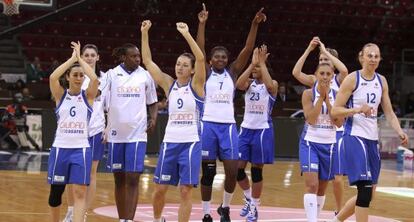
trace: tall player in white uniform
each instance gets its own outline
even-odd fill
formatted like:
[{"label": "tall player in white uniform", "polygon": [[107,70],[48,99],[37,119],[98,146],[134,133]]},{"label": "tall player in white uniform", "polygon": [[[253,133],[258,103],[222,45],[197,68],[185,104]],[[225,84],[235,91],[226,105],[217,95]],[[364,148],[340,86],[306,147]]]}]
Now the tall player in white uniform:
[{"label": "tall player in white uniform", "polygon": [[[108,138],[109,154],[107,166],[114,174],[115,182],[115,195],[118,213],[120,221],[132,221],[135,214],[138,198],[138,190],[139,178],[144,169],[144,160],[146,151],[147,131],[151,131],[155,126],[157,115],[157,98],[154,82],[149,73],[140,66],[140,54],[138,49],[135,45],[127,43],[121,47],[114,49],[113,54],[118,57],[122,63],[116,67],[107,72],[107,82],[109,102],[108,107]],[[150,119],[147,123],[147,104],[149,108]]]},{"label": "tall player in white uniform", "polygon": [[[305,85],[312,88],[316,81],[316,75],[309,75],[302,72],[303,66],[308,56],[315,48],[319,46],[320,51],[319,56],[319,64],[324,63],[328,63],[333,67],[338,70],[339,74],[334,74],[330,84],[331,89],[338,91],[340,85],[344,78],[348,75],[348,71],[345,65],[340,61],[338,57],[338,53],[335,49],[325,48],[324,44],[320,40],[318,37],[314,37],[307,48],[304,53],[299,59],[296,64],[292,72],[294,77],[300,82]],[[334,170],[335,174],[335,178],[333,181],[333,188],[336,204],[336,213],[340,211],[343,206],[343,188],[344,190],[343,175],[345,174],[341,161],[342,156],[338,146],[344,130],[342,126],[337,128],[336,136],[337,140],[334,147],[334,153],[337,153],[333,157]],[[324,205],[325,199],[325,195],[318,194],[318,205]]]},{"label": "tall player in white uniform", "polygon": [[[202,142],[202,155],[203,159],[202,164],[201,193],[204,217],[202,222],[208,222],[212,221],[210,206],[212,186],[216,172],[216,161],[217,157],[223,161],[225,175],[223,201],[221,206],[217,210],[221,217],[220,221],[230,221],[230,204],[236,184],[238,155],[238,143],[237,131],[234,116],[234,112],[233,99],[235,90],[234,83],[241,72],[246,65],[253,50],[259,24],[267,19],[262,8],[253,19],[247,39],[244,47],[239,54],[236,60],[228,67],[228,52],[226,48],[222,46],[216,46],[211,50],[210,59],[207,65],[206,97],[205,105],[203,113]],[[198,15],[199,23],[197,35],[197,43],[205,55],[205,27],[208,16],[204,3],[203,9]]]},{"label": "tall player in white uniform", "polygon": [[334,146],[336,142],[336,126],[341,126],[343,122],[337,119],[332,118],[330,114],[336,93],[330,86],[330,83],[334,74],[334,69],[329,63],[320,63],[317,68],[315,74],[317,81],[312,88],[304,91],[302,97],[302,104],[306,120],[300,141],[299,148],[299,155],[301,170],[304,177],[306,189],[306,194],[304,194],[304,206],[308,222],[316,222],[320,211],[323,207],[323,202],[317,196],[324,196],[328,182],[334,178],[333,161],[333,155],[335,155]]},{"label": "tall player in white uniform", "polygon": [[334,117],[341,118],[348,117],[346,122],[342,145],[345,150],[345,157],[346,171],[350,185],[357,186],[357,195],[348,200],[344,207],[334,219],[333,221],[343,221],[355,213],[356,221],[361,222],[367,222],[369,205],[374,195],[376,186],[380,172],[381,163],[378,142],[378,132],[377,117],[378,107],[380,104],[387,120],[392,127],[398,134],[402,144],[407,146],[408,142],[408,137],[402,130],[400,126],[399,121],[392,109],[391,103],[388,92],[388,85],[385,77],[375,72],[381,59],[380,50],[376,44],[369,43],[364,46],[359,54],[359,59],[362,65],[362,69],[354,72],[345,78],[338,93],[332,113]]},{"label": "tall player in white uniform", "polygon": [[[106,77],[105,73],[101,72],[97,63],[99,59],[98,49],[96,45],[91,44],[87,44],[82,47],[81,56],[87,64],[89,64],[99,79],[98,93],[93,105],[93,110],[89,125],[89,139],[92,152],[92,159],[93,159],[91,171],[90,182],[87,192],[86,205],[87,209],[89,208],[94,198],[96,191],[96,177],[98,165],[103,156],[104,149],[103,136],[102,134],[105,128],[105,124],[104,103],[106,92],[105,88],[106,84]],[[71,222],[73,215],[73,203],[72,186],[68,185],[66,188],[68,192],[67,193],[68,210],[63,222]],[[89,84],[90,80],[86,75],[81,89],[86,90]]]},{"label": "tall player in white uniform", "polygon": [[[92,160],[92,153],[89,145],[88,136],[88,126],[92,110],[91,105],[93,105],[98,89],[99,82],[93,69],[81,58],[80,51],[80,43],[71,42],[73,52],[71,58],[57,68],[51,75],[49,79],[52,96],[56,99],[56,104],[57,128],[55,138],[51,150],[49,158],[48,181],[51,185],[49,200],[49,205],[51,208],[51,222],[59,222],[61,199],[66,184],[72,184],[73,188],[72,190],[74,199],[74,213],[72,222],[83,222],[86,209],[86,204],[87,186],[90,181],[90,175]],[[59,84],[59,79],[63,74],[69,83],[69,88],[65,89]],[[84,80],[84,73],[89,77],[90,82],[86,91],[81,89],[82,84]]]},{"label": "tall player in white uniform", "polygon": [[160,148],[160,155],[154,177],[155,186],[152,200],[154,215],[154,222],[161,222],[166,220],[162,216],[162,211],[165,204],[165,196],[169,185],[175,185],[180,184],[180,192],[181,196],[180,205],[178,212],[178,221],[189,221],[192,208],[192,188],[198,185],[201,162],[201,145],[199,129],[204,99],[204,87],[206,75],[204,55],[189,32],[188,26],[184,23],[177,23],[177,30],[184,36],[194,55],[187,53],[181,54],[177,59],[175,67],[175,74],[178,80],[175,80],[169,75],[165,73],[153,62],[149,45],[148,32],[151,26],[151,22],[147,20],[142,23],[141,29],[142,35],[142,54],[143,62],[150,73],[156,82],[164,91],[168,99],[168,111],[169,117],[163,141]]},{"label": "tall player in white uniform", "polygon": [[[235,86],[240,90],[246,91],[245,96],[245,109],[243,121],[241,125],[239,137],[239,151],[240,155],[239,159],[237,180],[239,185],[243,189],[245,198],[245,204],[240,213],[241,216],[247,216],[247,221],[258,221],[258,208],[263,186],[263,181],[262,172],[264,164],[273,164],[274,158],[274,136],[273,125],[271,115],[277,93],[278,85],[277,81],[272,80],[266,65],[266,61],[268,56],[266,45],[262,45],[260,48],[256,48],[253,53],[252,63],[249,66],[238,79]],[[249,180],[246,175],[245,170],[248,161],[251,163],[252,188],[250,188]],[[250,78],[251,74],[253,78]]]}]

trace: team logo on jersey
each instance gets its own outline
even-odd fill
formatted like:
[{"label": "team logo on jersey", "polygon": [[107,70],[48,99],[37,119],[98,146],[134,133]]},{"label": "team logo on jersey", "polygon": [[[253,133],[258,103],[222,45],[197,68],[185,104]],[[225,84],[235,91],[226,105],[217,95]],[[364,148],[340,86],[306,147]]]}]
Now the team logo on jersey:
[{"label": "team logo on jersey", "polygon": [[139,86],[118,86],[116,90],[118,97],[140,97],[141,90]]},{"label": "team logo on jersey", "polygon": [[361,86],[365,86],[369,84],[365,82],[363,82],[362,81]]},{"label": "team logo on jersey", "polygon": [[318,170],[318,164],[314,163],[311,163],[310,168],[313,169]]},{"label": "team logo on jersey", "polygon": [[71,97],[66,97],[65,100],[71,100]]},{"label": "team logo on jersey", "polygon": [[179,88],[175,87],[174,86],[173,91],[177,91],[178,89]]},{"label": "team logo on jersey", "polygon": [[122,164],[120,163],[116,163],[112,164],[112,169],[122,169]]},{"label": "team logo on jersey", "polygon": [[230,99],[231,101],[232,97],[230,94],[224,93],[219,93],[211,95],[207,98],[212,102],[210,103],[225,103],[230,104]]},{"label": "team logo on jersey", "polygon": [[122,73],[118,73],[117,76],[123,76],[123,74]]},{"label": "team logo on jersey", "polygon": [[204,157],[209,156],[209,151],[203,150],[202,151],[202,156],[206,156]]},{"label": "team logo on jersey", "polygon": [[78,95],[77,102],[82,102],[82,98],[83,97],[79,96]]}]

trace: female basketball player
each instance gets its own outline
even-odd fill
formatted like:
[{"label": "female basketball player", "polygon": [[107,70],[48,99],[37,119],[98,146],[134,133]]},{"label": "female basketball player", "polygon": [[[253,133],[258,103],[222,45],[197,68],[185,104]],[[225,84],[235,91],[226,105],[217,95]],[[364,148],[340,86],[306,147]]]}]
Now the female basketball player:
[{"label": "female basketball player", "polygon": [[402,130],[398,120],[392,108],[388,92],[388,84],[385,77],[376,72],[381,59],[380,50],[376,44],[368,43],[362,49],[359,54],[359,60],[362,65],[362,69],[354,72],[345,78],[339,90],[335,104],[332,110],[332,116],[339,118],[348,117],[346,122],[342,145],[345,150],[345,161],[346,169],[350,185],[355,185],[357,188],[357,195],[348,200],[344,207],[334,219],[333,221],[343,221],[354,213],[356,217],[357,222],[368,222],[368,210],[374,194],[380,171],[381,163],[378,145],[378,132],[377,117],[378,107],[380,104],[387,120],[392,127],[398,134],[402,144],[407,146],[408,142],[408,136]]},{"label": "female basketball player", "polygon": [[[88,126],[94,100],[97,94],[99,82],[94,71],[82,58],[80,54],[80,43],[71,42],[73,50],[72,57],[56,69],[50,76],[50,87],[52,95],[56,100],[57,129],[54,142],[50,154],[49,160],[48,181],[51,185],[51,189],[49,199],[49,204],[51,208],[51,221],[58,222],[62,195],[66,184],[72,184],[72,189],[74,200],[74,205],[73,222],[80,222],[84,220],[84,216],[86,209],[86,193],[90,178],[92,159],[92,153],[88,139]],[[64,89],[59,83],[59,79],[63,74],[69,83],[68,89]],[[80,89],[84,80],[84,74],[88,75],[90,82],[86,90]]]},{"label": "female basketball player", "polygon": [[[257,12],[252,22],[245,46],[241,51],[236,60],[228,67],[228,50],[222,46],[217,46],[212,49],[210,59],[207,65],[206,98],[203,116],[202,135],[202,167],[201,190],[202,202],[204,215],[203,222],[211,222],[210,209],[210,204],[212,189],[212,185],[216,171],[216,161],[217,157],[223,161],[225,176],[223,201],[221,206],[218,208],[218,212],[221,216],[221,221],[230,221],[230,204],[236,184],[238,155],[238,144],[237,131],[234,116],[233,96],[235,88],[234,83],[238,76],[246,65],[253,50],[259,24],[265,21],[266,17],[262,9]],[[198,14],[199,23],[197,35],[197,43],[205,55],[205,27],[208,16],[204,3],[203,10]]]},{"label": "female basketball player", "polygon": [[[144,169],[144,160],[146,151],[147,131],[151,132],[155,125],[157,116],[157,96],[154,82],[149,73],[140,66],[140,54],[138,49],[135,45],[127,43],[121,47],[114,49],[113,55],[117,57],[122,63],[116,67],[107,72],[108,102],[108,138],[109,154],[107,166],[114,174],[115,182],[115,196],[119,218],[123,221],[132,221],[135,214],[138,198],[138,188],[140,175]],[[147,122],[147,104],[149,108],[150,120]]]},{"label": "female basketball player", "polygon": [[198,185],[200,167],[201,163],[201,148],[199,132],[202,104],[203,106],[205,76],[206,72],[204,55],[189,32],[188,27],[185,23],[177,23],[177,30],[184,36],[194,55],[187,53],[182,54],[177,58],[175,69],[176,81],[169,75],[163,72],[152,60],[148,37],[148,32],[151,26],[151,22],[147,20],[142,23],[141,29],[142,35],[142,54],[143,62],[150,73],[156,82],[164,91],[168,99],[168,108],[169,118],[165,132],[164,139],[160,149],[160,156],[154,176],[155,186],[153,196],[154,221],[159,222],[163,222],[162,211],[165,204],[165,195],[170,184],[176,186],[179,182],[181,196],[180,207],[178,213],[178,221],[189,221],[192,205],[191,201],[192,195],[192,187]]},{"label": "female basketball player", "polygon": [[[348,73],[346,66],[338,59],[338,54],[335,49],[325,48],[324,44],[320,40],[318,37],[314,37],[311,41],[308,47],[303,54],[299,59],[296,64],[293,70],[293,75],[298,81],[307,86],[312,87],[316,80],[316,75],[309,75],[302,72],[302,69],[307,57],[308,57],[309,53],[319,46],[320,51],[319,56],[319,63],[327,63],[331,65],[340,72],[338,74],[334,74],[333,79],[330,84],[331,89],[338,91],[341,83]],[[337,129],[336,137],[337,141],[334,146],[334,150],[333,151],[336,155],[333,156],[333,163],[335,175],[335,179],[333,181],[333,189],[336,202],[336,213],[340,211],[343,205],[343,192],[344,186],[342,177],[345,172],[344,171],[343,166],[340,166],[341,152],[339,152],[338,145],[342,136],[344,130],[342,126]],[[322,209],[325,201],[325,196],[318,194],[318,207]]]},{"label": "female basketball player", "polygon": [[333,147],[336,142],[336,130],[335,126],[341,126],[342,122],[337,119],[333,119],[330,114],[335,97],[336,92],[330,88],[330,83],[334,74],[334,69],[329,63],[320,63],[317,68],[315,74],[317,81],[313,88],[304,91],[302,97],[302,104],[306,121],[299,144],[299,154],[301,170],[305,180],[306,192],[304,196],[304,205],[308,222],[316,222],[319,212],[323,207],[318,205],[317,195],[324,196],[328,182],[334,178],[334,172],[332,168],[332,163]]},{"label": "female basketball player", "polygon": [[[97,63],[99,59],[98,49],[96,45],[91,44],[87,44],[83,46],[81,52],[81,56],[91,67],[95,72],[100,82],[98,95],[95,99],[93,106],[93,111],[90,122],[89,127],[89,139],[92,151],[92,159],[93,159],[91,172],[90,183],[87,190],[86,207],[89,208],[92,202],[96,192],[96,177],[98,165],[103,156],[104,149],[104,145],[102,139],[103,138],[102,133],[105,128],[104,102],[106,89],[104,91],[106,84],[105,77],[104,73],[101,72]],[[73,196],[71,190],[71,185],[67,186],[68,193],[67,197],[68,203],[68,210],[65,218],[63,222],[71,222],[73,215]],[[86,89],[90,81],[86,76],[81,89]]]},{"label": "female basketball player", "polygon": [[[272,79],[266,66],[266,62],[268,55],[266,45],[262,45],[259,49],[257,47],[253,53],[252,63],[249,66],[239,78],[236,83],[236,87],[240,90],[246,91],[245,97],[245,109],[244,116],[239,135],[239,150],[240,156],[238,166],[238,175],[237,177],[238,183],[244,192],[245,198],[245,205],[242,209],[240,216],[247,216],[247,221],[258,221],[258,208],[263,185],[262,171],[264,164],[273,164],[274,158],[274,135],[271,114],[278,88],[278,83]],[[246,175],[245,170],[248,161],[251,165],[252,189],[250,189],[249,181]],[[250,78],[251,74],[253,78]]]}]

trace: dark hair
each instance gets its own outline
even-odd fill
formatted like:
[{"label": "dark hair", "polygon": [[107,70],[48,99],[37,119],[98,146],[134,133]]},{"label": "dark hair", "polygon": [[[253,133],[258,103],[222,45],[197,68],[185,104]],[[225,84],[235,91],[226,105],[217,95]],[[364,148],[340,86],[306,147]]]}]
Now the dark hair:
[{"label": "dark hair", "polygon": [[77,62],[73,64],[65,71],[64,76],[63,74],[59,80],[60,84],[63,88],[69,88],[69,83],[66,79],[66,77],[70,75],[70,71],[71,72],[73,68],[77,67],[81,67],[79,63],[77,63]]},{"label": "dark hair", "polygon": [[123,62],[121,58],[121,57],[126,55],[127,50],[131,48],[138,48],[137,46],[131,43],[125,43],[125,44],[119,47],[113,49],[112,54],[112,56],[116,57],[120,62]]},{"label": "dark hair", "polygon": [[[96,54],[99,55],[99,51],[97,46],[93,44],[85,44],[81,50],[81,54],[83,54],[86,50],[87,49],[91,49],[95,50]],[[97,61],[95,67],[95,74],[98,76],[96,77],[101,77],[100,62],[101,61]]]},{"label": "dark hair", "polygon": [[195,58],[193,54],[189,53],[185,52],[187,53],[183,53],[178,57],[182,57],[181,56],[189,58],[191,63],[191,67],[194,68],[195,64]]},{"label": "dark hair", "polygon": [[229,53],[228,49],[223,46],[216,46],[212,48],[210,52],[210,59],[211,59],[216,51],[224,51],[228,58],[230,55],[230,51]]}]

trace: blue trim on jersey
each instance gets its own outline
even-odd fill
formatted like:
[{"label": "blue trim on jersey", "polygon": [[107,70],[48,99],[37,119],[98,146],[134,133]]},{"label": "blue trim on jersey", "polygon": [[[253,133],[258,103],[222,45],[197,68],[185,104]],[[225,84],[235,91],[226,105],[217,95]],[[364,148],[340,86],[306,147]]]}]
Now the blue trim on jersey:
[{"label": "blue trim on jersey", "polygon": [[169,89],[167,96],[169,97],[170,94],[176,82],[176,80],[174,80]]},{"label": "blue trim on jersey", "polygon": [[66,97],[67,93],[67,89],[64,89],[64,92],[60,100],[58,105],[57,105],[55,109],[55,113],[58,114],[59,109],[63,102],[65,97]]},{"label": "blue trim on jersey", "polygon": [[376,73],[375,73],[373,78],[369,80],[364,78],[362,75],[361,73],[360,76],[363,80],[370,82],[375,80],[376,78]]},{"label": "blue trim on jersey", "polygon": [[381,86],[381,89],[383,89],[383,86],[381,78],[379,74],[377,73],[374,74],[376,75]]},{"label": "blue trim on jersey", "polygon": [[128,74],[130,75],[131,74],[136,70],[140,67],[138,65],[138,68],[132,71],[127,70],[124,64],[122,62],[119,66]]},{"label": "blue trim on jersey", "polygon": [[338,80],[337,79],[337,78],[339,74],[335,74],[334,79],[334,80],[339,87],[340,85],[340,84]]},{"label": "blue trim on jersey", "polygon": [[85,90],[81,90],[81,94],[85,103],[87,107],[89,112],[92,112],[93,110],[93,109],[89,103],[86,96],[86,92]]},{"label": "blue trim on jersey", "polygon": [[189,88],[190,88],[197,102],[198,101],[204,103],[205,98],[199,96],[195,91],[192,86],[192,78],[191,78],[189,83],[187,84],[189,84]]},{"label": "blue trim on jersey", "polygon": [[[351,116],[346,118],[346,121],[344,125],[344,134],[348,134],[350,135],[352,129],[353,121],[353,116]],[[351,95],[347,103],[346,107],[349,108],[353,108],[353,95]]]},{"label": "blue trim on jersey", "polygon": [[352,92],[355,92],[357,89],[359,85],[359,82],[360,74],[358,69],[356,72],[356,83],[355,87]]}]

